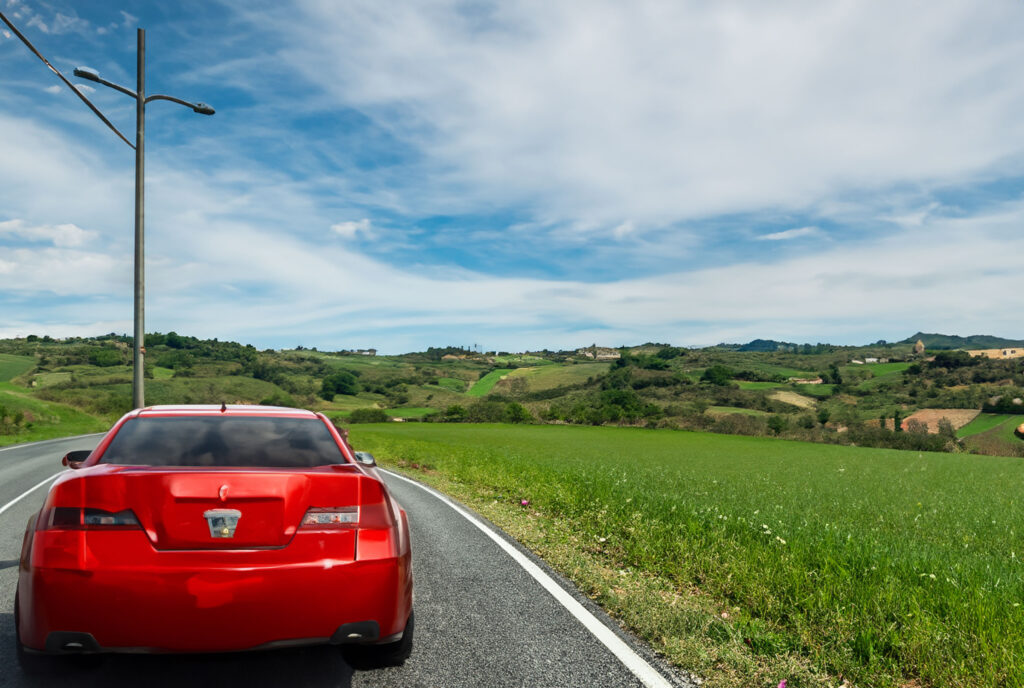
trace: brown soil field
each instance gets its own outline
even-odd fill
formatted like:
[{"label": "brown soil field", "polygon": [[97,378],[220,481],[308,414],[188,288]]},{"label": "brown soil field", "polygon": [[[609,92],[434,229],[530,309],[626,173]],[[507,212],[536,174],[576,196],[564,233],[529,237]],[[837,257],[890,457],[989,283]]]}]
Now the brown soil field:
[{"label": "brown soil field", "polygon": [[815,408],[816,402],[810,398],[791,391],[781,390],[772,394],[770,398],[802,408]]},{"label": "brown soil field", "polygon": [[938,433],[938,422],[944,417],[949,420],[955,430],[966,425],[980,414],[980,410],[968,409],[923,409],[912,414],[903,421],[904,429],[909,421],[914,420],[926,424],[930,433]]}]

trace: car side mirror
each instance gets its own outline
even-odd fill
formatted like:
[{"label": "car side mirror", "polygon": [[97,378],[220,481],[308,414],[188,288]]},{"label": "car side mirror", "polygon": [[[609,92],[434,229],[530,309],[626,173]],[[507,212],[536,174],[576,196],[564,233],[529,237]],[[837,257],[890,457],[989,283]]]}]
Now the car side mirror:
[{"label": "car side mirror", "polygon": [[359,451],[354,452],[357,462],[363,465],[372,467],[377,465],[375,459],[371,453],[367,452]]},{"label": "car side mirror", "polygon": [[93,452],[90,450],[76,450],[67,453],[62,459],[62,464],[67,467],[73,469],[77,469],[81,467],[81,465],[88,457]]}]

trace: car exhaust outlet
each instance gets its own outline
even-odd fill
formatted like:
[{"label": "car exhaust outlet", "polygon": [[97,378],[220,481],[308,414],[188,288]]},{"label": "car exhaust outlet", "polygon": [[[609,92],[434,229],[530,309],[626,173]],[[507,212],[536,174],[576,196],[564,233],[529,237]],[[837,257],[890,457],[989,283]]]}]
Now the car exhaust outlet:
[{"label": "car exhaust outlet", "polygon": [[333,645],[358,643],[370,643],[375,642],[379,639],[380,633],[378,622],[372,621],[353,622],[339,626],[329,641]]},{"label": "car exhaust outlet", "polygon": [[45,649],[47,653],[58,654],[79,654],[100,652],[100,647],[95,639],[90,633],[59,631],[48,633],[46,638]]}]

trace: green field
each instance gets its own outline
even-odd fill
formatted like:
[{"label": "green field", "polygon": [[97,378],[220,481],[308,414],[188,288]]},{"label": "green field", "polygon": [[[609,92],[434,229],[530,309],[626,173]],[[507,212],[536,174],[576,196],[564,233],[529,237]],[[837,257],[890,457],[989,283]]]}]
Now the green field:
[{"label": "green field", "polygon": [[756,381],[748,381],[738,380],[736,382],[741,389],[759,390],[780,388],[784,387],[784,383]]},{"label": "green field", "polygon": [[826,398],[832,395],[834,391],[835,385],[826,383],[812,385],[806,384],[794,384],[793,389],[798,393],[818,398]]},{"label": "green field", "polygon": [[961,438],[965,438],[988,431],[1006,422],[1011,416],[1003,414],[995,414],[981,413],[973,420],[958,431],[957,436]]},{"label": "green field", "polygon": [[0,381],[6,382],[26,372],[35,366],[36,362],[35,357],[6,354],[0,354]]},{"label": "green field", "polygon": [[467,393],[471,396],[479,397],[485,395],[490,392],[502,377],[512,372],[512,369],[497,369],[492,371],[474,383]]},{"label": "green field", "polygon": [[509,375],[511,379],[520,378],[525,380],[530,391],[539,391],[584,383],[587,379],[607,373],[610,363],[585,363],[566,366],[549,365],[539,367],[521,368],[511,371]]},{"label": "green field", "polygon": [[354,427],[355,445],[374,452],[384,465],[408,466],[412,461],[427,469],[415,476],[442,486],[509,530],[576,580],[581,587],[677,663],[705,677],[707,686],[775,685],[785,677],[790,687],[838,685],[840,675],[861,686],[1024,686],[1024,570],[1019,533],[1024,516],[1024,463],[1017,459],[866,449],[758,438],[620,428],[403,424]]}]

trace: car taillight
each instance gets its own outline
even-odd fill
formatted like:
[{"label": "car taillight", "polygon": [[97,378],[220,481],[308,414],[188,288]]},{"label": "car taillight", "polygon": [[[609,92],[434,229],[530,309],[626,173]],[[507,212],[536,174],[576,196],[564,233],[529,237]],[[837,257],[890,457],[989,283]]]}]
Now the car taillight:
[{"label": "car taillight", "polygon": [[308,529],[325,529],[355,527],[359,519],[358,507],[351,507],[311,508],[307,511],[302,520],[301,527]]},{"label": "car taillight", "polygon": [[141,528],[134,513],[129,509],[113,512],[92,508],[66,507],[53,507],[44,513],[41,526],[41,530],[64,529]]}]

